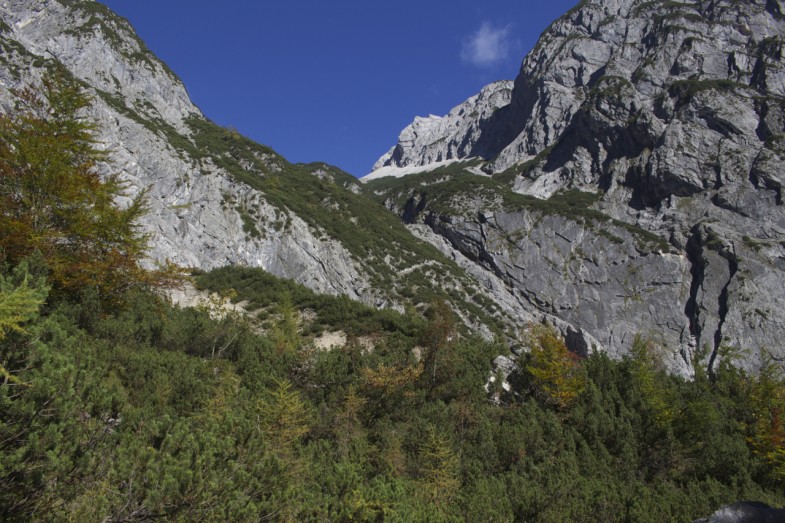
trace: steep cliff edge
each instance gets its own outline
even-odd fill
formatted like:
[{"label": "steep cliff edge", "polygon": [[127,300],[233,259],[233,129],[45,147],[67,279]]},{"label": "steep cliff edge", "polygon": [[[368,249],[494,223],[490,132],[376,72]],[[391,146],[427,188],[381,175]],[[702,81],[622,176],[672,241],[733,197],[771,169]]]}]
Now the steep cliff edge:
[{"label": "steep cliff edge", "polygon": [[[785,332],[785,216],[782,199],[785,116],[785,15],[780,1],[645,2],[638,0],[582,1],[546,31],[535,48],[525,59],[507,105],[462,127],[482,129],[468,138],[451,134],[429,136],[429,141],[456,152],[455,158],[481,158],[470,171],[493,175],[482,182],[498,195],[509,190],[546,201],[574,189],[597,195],[585,208],[627,225],[658,236],[668,248],[637,253],[647,258],[648,275],[635,277],[644,288],[668,289],[663,279],[673,280],[666,298],[648,301],[644,294],[641,299],[649,311],[630,312],[627,306],[611,306],[598,313],[585,298],[577,298],[556,314],[597,339],[611,352],[623,352],[632,334],[660,333],[662,343],[688,363],[697,348],[707,349],[706,364],[713,364],[722,345],[752,351],[745,363],[753,367],[767,354],[782,356],[781,340]],[[522,263],[520,253],[533,250],[531,238],[575,228],[571,225],[540,220],[534,230],[521,217],[498,226],[505,236],[523,238],[495,253],[494,270],[530,301],[533,308],[553,313],[554,304],[542,304],[541,295],[584,295],[593,288],[602,304],[616,303],[622,294],[611,285],[552,276],[545,287],[538,278],[520,278],[501,266],[520,265],[533,275],[559,252],[556,241]],[[403,183],[386,187],[393,200],[400,201],[405,192],[419,202],[419,218],[460,248],[460,238],[474,236],[482,226],[483,204],[470,219],[456,219],[449,210],[435,210],[422,202],[422,190]],[[619,281],[637,265],[628,259],[612,257],[614,261],[603,266]],[[602,236],[589,234],[579,248],[613,253],[602,245]],[[395,159],[401,165],[426,164],[427,155],[413,154]],[[446,181],[432,176],[423,178],[423,184]],[[494,251],[485,237],[480,242],[488,252]],[[628,241],[610,228],[602,231]],[[472,115],[469,101],[461,109]],[[433,199],[436,185],[426,190]],[[561,219],[579,223],[569,214]]]}]

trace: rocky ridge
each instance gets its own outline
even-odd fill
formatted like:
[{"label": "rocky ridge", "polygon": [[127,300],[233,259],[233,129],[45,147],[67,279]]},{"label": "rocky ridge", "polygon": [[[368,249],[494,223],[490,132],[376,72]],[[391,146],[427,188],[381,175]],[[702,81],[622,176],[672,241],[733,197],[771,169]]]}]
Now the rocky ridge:
[{"label": "rocky ridge", "polygon": [[[150,254],[153,260],[168,260],[184,266],[206,269],[233,263],[260,266],[278,275],[295,279],[322,292],[344,293],[356,298],[370,299],[368,278],[339,243],[319,239],[320,235],[297,216],[269,205],[259,193],[237,182],[210,161],[200,161],[175,149],[171,136],[192,136],[191,122],[205,119],[191,102],[180,80],[149,52],[125,21],[96,2],[38,2],[12,0],[0,3],[0,15],[5,25],[2,37],[7,67],[1,69],[0,102],[6,110],[13,105],[12,88],[18,88],[40,76],[47,65],[60,64],[96,94],[91,116],[99,123],[101,142],[110,149],[112,163],[101,168],[121,173],[128,183],[129,196],[147,189],[150,210],[143,223],[144,229],[153,235]],[[240,205],[257,207],[258,217],[257,228],[280,221],[279,214],[286,213],[291,227],[283,234],[268,225],[258,241],[248,241],[241,213],[227,207],[221,199],[221,194],[231,194]],[[273,171],[281,160],[274,155],[262,159]]]},{"label": "rocky ridge", "polygon": [[6,111],[14,105],[13,89],[38,82],[46,69],[61,68],[77,79],[95,98],[90,116],[99,124],[99,139],[110,151],[111,162],[100,167],[107,172],[117,172],[128,182],[129,196],[146,190],[150,209],[141,225],[151,236],[150,263],[167,260],[186,266],[205,270],[231,264],[261,267],[277,276],[290,278],[321,293],[342,294],[377,307],[425,307],[436,299],[446,300],[472,331],[487,337],[515,338],[526,312],[518,305],[498,305],[498,288],[489,288],[450,258],[409,232],[401,222],[363,195],[355,178],[323,162],[307,165],[291,164],[274,151],[208,121],[190,101],[178,78],[143,45],[126,21],[92,0],[63,1],[6,0],[0,4],[0,44],[4,51],[0,72],[0,106]]},{"label": "rocky ridge", "polygon": [[[525,58],[508,105],[461,127],[481,130],[472,134],[431,133],[426,140],[463,158],[483,158],[476,168],[494,176],[496,195],[509,191],[547,201],[572,189],[599,195],[587,208],[613,220],[658,236],[668,245],[653,250],[641,249],[613,230],[603,230],[619,238],[632,256],[607,248],[596,230],[583,237],[568,215],[550,223],[543,217],[527,221],[527,212],[516,209],[502,221],[486,219],[497,210],[467,192],[463,197],[478,213],[455,213],[438,203],[437,187],[444,193],[444,177],[423,178],[427,191],[406,183],[375,182],[369,189],[386,194],[388,206],[410,221],[425,224],[506,282],[531,311],[547,311],[588,332],[611,352],[624,352],[632,335],[653,333],[687,372],[694,352],[706,349],[705,364],[712,366],[724,346],[751,351],[744,364],[754,366],[769,355],[783,356],[779,341],[785,333],[785,277],[785,218],[782,195],[785,124],[785,10],[779,1],[648,2],[637,0],[588,0],[581,3],[545,31],[535,49]],[[640,289],[656,289],[654,301],[641,293],[640,302],[648,311],[630,312],[617,285],[591,278],[580,280],[565,274],[544,279],[532,275],[547,274],[560,258],[559,241],[542,240],[568,230],[568,250],[581,259],[577,273],[592,274],[592,259],[602,256],[611,281],[632,283]],[[401,165],[426,164],[431,157],[401,141],[395,161]],[[523,238],[500,249],[491,242],[495,235]],[[630,274],[636,257],[645,257],[648,274]],[[472,98],[459,109],[472,115]],[[606,310],[592,307],[591,293]],[[557,295],[560,305],[542,298]],[[418,205],[401,203],[408,197]]]},{"label": "rocky ridge", "polygon": [[499,81],[484,87],[481,91],[450,111],[448,115],[441,117],[433,115],[426,117],[418,117],[400,133],[398,144],[379,159],[373,167],[374,171],[386,166],[405,167],[412,165],[422,166],[459,158],[473,157],[473,145],[483,132],[483,127],[496,111],[510,104],[513,82],[509,81]]},{"label": "rocky ridge", "polygon": [[[491,295],[433,248],[409,234],[401,224],[359,193],[359,186],[351,176],[325,164],[293,165],[272,150],[208,121],[189,98],[182,81],[148,50],[128,22],[101,4],[90,0],[5,0],[0,3],[0,110],[9,111],[16,101],[13,90],[39,82],[45,71],[60,67],[83,85],[95,100],[89,116],[98,123],[100,141],[110,152],[110,162],[99,167],[105,172],[117,172],[128,184],[128,197],[147,191],[149,210],[141,225],[150,236],[150,263],[167,260],[183,266],[206,270],[230,264],[254,266],[305,285],[318,292],[345,295],[375,306],[401,308],[408,303],[420,305],[452,291],[459,298],[448,298],[469,324],[490,336],[487,324],[499,320],[509,327],[515,321],[463,297],[468,289],[490,303]],[[432,289],[423,284],[437,280],[443,288]],[[389,276],[405,270],[403,277],[394,280]]]}]

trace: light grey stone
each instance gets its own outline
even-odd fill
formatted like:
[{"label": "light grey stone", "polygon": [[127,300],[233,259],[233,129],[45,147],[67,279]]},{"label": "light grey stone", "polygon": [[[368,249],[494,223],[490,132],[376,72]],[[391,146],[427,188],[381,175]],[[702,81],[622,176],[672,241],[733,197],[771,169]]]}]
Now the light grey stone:
[{"label": "light grey stone", "polygon": [[[457,249],[502,280],[513,296],[527,297],[529,314],[548,313],[593,336],[611,354],[625,354],[634,334],[656,334],[674,355],[672,368],[688,373],[695,351],[706,352],[704,364],[715,366],[724,346],[749,352],[741,364],[754,369],[770,356],[785,357],[780,341],[785,335],[785,226],[782,186],[785,169],[785,57],[785,23],[780,3],[761,0],[674,3],[627,0],[588,0],[552,24],[524,60],[508,103],[482,119],[481,134],[473,134],[462,158],[485,158],[484,171],[491,174],[510,170],[514,191],[545,199],[569,188],[603,194],[596,208],[611,217],[659,236],[670,244],[669,252],[636,252],[632,238],[611,225],[605,230],[625,242],[612,245],[596,231],[583,229],[578,240],[573,234],[582,227],[562,218],[513,218],[496,213],[479,227],[472,219],[420,217]],[[401,147],[398,163],[426,167],[430,158]],[[433,130],[427,141],[461,143],[462,136]],[[514,247],[502,240],[523,231]],[[472,114],[471,99],[460,107],[464,114]],[[481,216],[490,216],[480,201],[475,204]],[[565,259],[578,248],[587,256]],[[636,271],[633,278],[623,276],[624,271]]]}]

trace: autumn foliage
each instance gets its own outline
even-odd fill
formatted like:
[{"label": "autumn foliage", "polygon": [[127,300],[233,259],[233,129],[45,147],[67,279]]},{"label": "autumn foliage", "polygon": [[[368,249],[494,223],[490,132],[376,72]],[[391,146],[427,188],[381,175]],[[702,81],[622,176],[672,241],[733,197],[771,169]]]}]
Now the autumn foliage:
[{"label": "autumn foliage", "polygon": [[580,363],[577,355],[569,351],[564,341],[552,327],[540,324],[531,326],[529,334],[530,359],[526,369],[531,378],[535,393],[541,396],[547,403],[551,403],[559,408],[565,408],[571,405],[581,394],[585,386],[585,379],[581,371]]},{"label": "autumn foliage", "polygon": [[29,87],[16,92],[19,102],[14,112],[0,116],[0,246],[10,264],[15,265],[37,250],[42,254],[49,268],[53,293],[77,294],[86,287],[96,288],[102,301],[108,302],[128,288],[142,283],[149,277],[136,263],[145,251],[146,239],[139,231],[136,221],[144,212],[143,194],[128,199],[128,204],[121,208],[116,203],[118,197],[125,196],[123,182],[115,175],[100,176],[97,166],[106,157],[95,138],[96,125],[84,116],[92,100],[63,73],[46,76],[41,89]]}]

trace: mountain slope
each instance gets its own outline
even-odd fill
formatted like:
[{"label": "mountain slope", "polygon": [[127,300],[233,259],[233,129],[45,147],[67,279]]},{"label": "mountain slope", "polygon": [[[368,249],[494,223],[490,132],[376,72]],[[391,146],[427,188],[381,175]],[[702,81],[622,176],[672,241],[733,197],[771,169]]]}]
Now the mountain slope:
[{"label": "mountain slope", "polygon": [[[0,5],[3,62],[0,68],[0,105],[7,110],[14,104],[13,89],[37,80],[46,68],[63,67],[96,96],[92,112],[111,157],[104,172],[118,171],[129,184],[129,196],[147,190],[151,210],[142,226],[153,236],[150,258],[205,269],[231,264],[257,266],[325,293],[342,294],[376,306],[403,308],[446,299],[472,330],[513,339],[527,322],[547,319],[558,326],[574,350],[586,353],[596,349],[625,355],[638,335],[662,345],[670,369],[689,375],[696,353],[711,368],[725,346],[751,351],[744,364],[753,368],[769,355],[782,356],[779,341],[785,333],[785,227],[781,191],[785,114],[782,45],[785,31],[779,2],[642,2],[638,0],[585,1],[550,27],[526,59],[512,89],[505,81],[493,84],[443,118],[421,119],[402,133],[402,142],[380,160],[385,169],[428,170],[430,174],[379,179],[361,189],[347,174],[324,164],[293,165],[270,149],[209,122],[190,101],[180,80],[149,52],[126,22],[95,1],[11,0]],[[399,215],[385,213],[378,202]]]},{"label": "mountain slope", "polygon": [[[563,248],[558,241],[526,240],[533,237],[548,238],[579,227],[583,219],[568,215],[549,225],[543,221],[547,213],[522,211],[500,222],[482,218],[494,209],[468,191],[460,192],[479,212],[460,215],[432,205],[449,183],[422,190],[406,182],[373,182],[369,188],[379,194],[384,184],[389,205],[410,221],[424,222],[464,253],[481,251],[477,264],[506,281],[532,309],[548,311],[587,331],[611,352],[624,352],[635,334],[654,335],[686,370],[695,350],[707,350],[706,365],[713,365],[723,345],[751,351],[747,364],[753,366],[769,355],[782,356],[781,340],[785,332],[785,217],[782,194],[785,117],[783,41],[785,29],[782,4],[774,1],[648,2],[637,0],[584,1],[550,27],[524,61],[507,106],[463,126],[483,129],[470,137],[471,147],[457,148],[465,137],[446,134],[429,136],[429,141],[462,153],[454,158],[480,157],[483,161],[474,167],[494,176],[483,180],[498,203],[509,190],[546,201],[574,188],[597,196],[583,211],[602,214],[605,225],[613,220],[657,236],[668,248],[642,249],[607,225],[587,234],[568,234]],[[421,154],[396,158],[401,165],[429,167]],[[523,239],[498,249],[489,239],[496,235]],[[609,279],[588,278],[599,266]],[[617,247],[607,243],[607,234],[618,237]],[[437,177],[425,176],[421,183],[435,183]],[[417,207],[417,217],[400,211]],[[570,259],[578,259],[574,270],[568,268]],[[409,197],[411,205],[396,205]],[[640,292],[621,291],[626,285]]]},{"label": "mountain slope", "polygon": [[208,121],[190,100],[180,80],[144,46],[127,22],[96,1],[14,0],[0,4],[0,43],[4,50],[0,73],[0,107],[7,111],[14,105],[14,89],[39,81],[45,69],[63,68],[95,96],[90,116],[99,123],[99,139],[110,152],[110,162],[100,168],[105,172],[118,172],[128,183],[129,197],[146,190],[150,209],[141,226],[151,235],[150,262],[167,260],[188,267],[207,269],[233,264],[261,267],[276,275],[293,279],[321,293],[340,294],[380,307],[422,306],[440,298],[449,301],[469,326],[489,336],[507,331],[513,336],[522,311],[504,310],[494,304],[492,294],[428,243],[418,240],[393,216],[361,194],[353,177],[325,164],[293,165],[274,151]]}]

